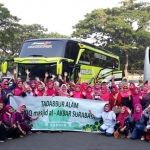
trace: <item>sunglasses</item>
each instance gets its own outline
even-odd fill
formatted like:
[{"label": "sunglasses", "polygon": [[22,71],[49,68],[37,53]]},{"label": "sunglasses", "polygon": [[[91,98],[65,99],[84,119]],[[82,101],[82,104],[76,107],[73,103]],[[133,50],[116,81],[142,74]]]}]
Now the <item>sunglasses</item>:
[{"label": "sunglasses", "polygon": [[6,85],[10,85],[8,84],[3,84]]},{"label": "sunglasses", "polygon": [[122,89],[129,89],[126,87],[124,88]]}]

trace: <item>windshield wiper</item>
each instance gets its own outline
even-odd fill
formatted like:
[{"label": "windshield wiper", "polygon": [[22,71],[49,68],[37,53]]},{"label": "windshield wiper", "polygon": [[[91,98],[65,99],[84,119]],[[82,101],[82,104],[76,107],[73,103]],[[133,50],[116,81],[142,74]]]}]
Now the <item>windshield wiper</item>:
[{"label": "windshield wiper", "polygon": [[46,56],[40,55],[30,55],[27,57],[44,57]]}]

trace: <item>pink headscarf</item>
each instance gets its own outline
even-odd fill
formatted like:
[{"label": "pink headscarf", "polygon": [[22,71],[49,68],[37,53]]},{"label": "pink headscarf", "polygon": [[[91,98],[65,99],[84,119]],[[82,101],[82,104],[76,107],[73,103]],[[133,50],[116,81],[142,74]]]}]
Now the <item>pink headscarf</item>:
[{"label": "pink headscarf", "polygon": [[[96,94],[100,94],[100,90],[101,92],[100,87],[100,83],[98,82],[97,81],[94,85],[94,93]],[[97,84],[98,87],[96,87]]]},{"label": "pink headscarf", "polygon": [[[134,95],[133,93],[132,97],[133,106],[134,108],[136,104],[140,104],[141,102],[139,98],[140,95],[141,97],[141,92],[139,87],[135,87],[134,91]],[[138,93],[136,95],[135,90],[136,89],[138,89]]]},{"label": "pink headscarf", "polygon": [[39,90],[39,86],[42,84],[37,84],[37,88],[38,94],[37,96],[43,96],[44,94],[43,89],[41,90]]},{"label": "pink headscarf", "polygon": [[[69,96],[69,95],[67,91],[67,87],[66,84],[62,84],[59,92],[59,96]],[[62,91],[62,88],[65,87],[66,89],[65,91]]]},{"label": "pink headscarf", "polygon": [[[93,97],[92,96],[93,88],[90,84],[87,86],[86,95],[86,99],[92,99]],[[88,91],[89,88],[91,88],[91,91]]]},{"label": "pink headscarf", "polygon": [[117,84],[113,84],[112,83],[111,88],[115,88],[115,92],[114,90],[112,93],[114,96],[117,92],[118,94],[118,89],[116,85]]},{"label": "pink headscarf", "polygon": [[[135,122],[139,120],[140,120],[142,113],[142,106],[140,104],[136,104],[134,108],[134,114],[133,112],[132,118],[133,118]],[[140,108],[140,112],[136,112],[136,107],[139,107]]]},{"label": "pink headscarf", "polygon": [[20,104],[18,108],[17,112],[21,113],[21,110],[22,106],[27,106],[24,104]]},{"label": "pink headscarf", "polygon": [[[32,90],[33,94],[35,94],[36,84],[36,80],[32,80],[30,83],[30,86]],[[35,84],[35,87],[32,87],[32,84]]]},{"label": "pink headscarf", "polygon": [[[49,81],[47,85],[47,93],[46,91],[47,95],[47,96],[51,96],[55,94],[55,91],[53,86],[53,84],[54,86],[53,81]],[[49,85],[51,85],[52,83],[52,87],[50,89]]]},{"label": "pink headscarf", "polygon": [[[129,89],[127,85],[126,85],[124,86],[123,87],[123,91],[121,93],[121,97],[125,98],[129,97],[128,93],[129,95]],[[125,92],[124,89],[124,88],[127,88]]]},{"label": "pink headscarf", "polygon": [[16,84],[17,86],[14,90],[14,95],[17,96],[22,96],[23,88],[18,86],[18,84],[22,82],[21,80],[18,80]]},{"label": "pink headscarf", "polygon": [[4,115],[3,116],[3,120],[2,118],[3,122],[7,122],[9,118],[9,115],[5,112],[9,112],[7,113],[11,114],[11,124],[10,122],[11,126],[15,123],[15,113],[13,112],[10,113],[9,110],[10,107],[13,107],[10,105],[6,105],[4,109],[5,111]]},{"label": "pink headscarf", "polygon": [[85,90],[84,86],[87,85],[89,84],[86,82],[82,82],[81,87],[81,92],[86,92],[86,88]]},{"label": "pink headscarf", "polygon": [[5,85],[6,81],[8,84],[8,80],[6,80],[4,79],[1,84],[2,88],[2,90],[8,90],[9,89],[9,85],[6,89]]},{"label": "pink headscarf", "polygon": [[117,119],[120,123],[121,124],[121,128],[125,127],[124,126],[125,120],[129,114],[128,115],[127,107],[126,106],[122,106],[123,109],[124,107],[124,113],[120,113],[118,117],[117,118]]},{"label": "pink headscarf", "polygon": [[103,89],[104,89],[104,93],[103,94],[101,91],[100,96],[104,101],[109,101],[109,93],[107,88],[108,87],[104,85],[100,87]]},{"label": "pink headscarf", "polygon": [[129,88],[129,89],[131,93],[132,96],[134,93],[135,85],[132,81],[130,84],[131,86],[131,83],[134,87],[133,88]]},{"label": "pink headscarf", "polygon": [[150,84],[149,86],[148,82],[147,80],[144,84],[145,87],[146,85],[147,89],[148,90],[143,90],[142,93],[142,97],[145,98],[146,98],[146,96],[148,92],[150,89]]},{"label": "pink headscarf", "polygon": [[[81,98],[81,87],[78,83],[77,85],[75,85],[73,97],[76,98]],[[77,86],[78,87],[80,88],[80,91],[76,91]]]}]

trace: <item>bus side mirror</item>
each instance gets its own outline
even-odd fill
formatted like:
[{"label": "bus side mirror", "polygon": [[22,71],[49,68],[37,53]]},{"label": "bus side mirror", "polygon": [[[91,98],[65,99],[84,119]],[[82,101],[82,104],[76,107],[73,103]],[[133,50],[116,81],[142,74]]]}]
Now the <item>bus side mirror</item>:
[{"label": "bus side mirror", "polygon": [[7,73],[8,63],[6,60],[5,62],[4,62],[1,64],[1,68],[2,74],[6,74]]}]

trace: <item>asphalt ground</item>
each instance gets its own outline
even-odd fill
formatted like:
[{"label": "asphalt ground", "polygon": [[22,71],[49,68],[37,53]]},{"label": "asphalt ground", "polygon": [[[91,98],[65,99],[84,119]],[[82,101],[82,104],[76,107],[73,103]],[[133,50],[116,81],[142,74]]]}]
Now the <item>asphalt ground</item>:
[{"label": "asphalt ground", "polygon": [[25,137],[17,139],[8,140],[4,143],[0,143],[0,150],[150,150],[150,143],[149,143],[145,141],[138,140],[122,139],[116,139],[113,137],[107,137],[104,135],[100,133],[93,133],[73,132],[63,132],[62,134],[58,132],[54,132],[48,133],[44,132],[41,134],[33,133],[33,134],[25,136]]}]

